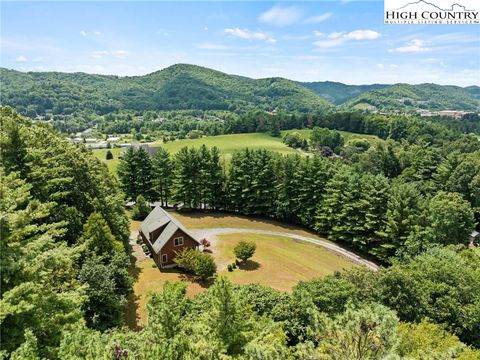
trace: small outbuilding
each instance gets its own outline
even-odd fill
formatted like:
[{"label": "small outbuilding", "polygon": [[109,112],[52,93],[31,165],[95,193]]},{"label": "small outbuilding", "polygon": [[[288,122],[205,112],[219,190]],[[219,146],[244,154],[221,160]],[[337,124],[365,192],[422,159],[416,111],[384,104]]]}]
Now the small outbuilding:
[{"label": "small outbuilding", "polygon": [[155,262],[159,268],[166,268],[175,266],[174,260],[177,252],[185,248],[189,248],[198,250],[201,244],[194,236],[190,234],[186,228],[172,215],[159,206],[156,206],[150,213],[141,224],[139,234],[150,251]]}]

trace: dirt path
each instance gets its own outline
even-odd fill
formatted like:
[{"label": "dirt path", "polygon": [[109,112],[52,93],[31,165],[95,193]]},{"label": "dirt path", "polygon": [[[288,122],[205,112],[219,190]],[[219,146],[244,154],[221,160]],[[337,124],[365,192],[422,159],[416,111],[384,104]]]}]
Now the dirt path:
[{"label": "dirt path", "polygon": [[364,265],[370,269],[376,271],[379,267],[374,263],[365,259],[354,253],[344,249],[338,245],[322,240],[307,237],[295,234],[275,231],[255,229],[235,228],[213,228],[209,229],[190,230],[191,232],[199,238],[207,238],[212,244],[212,248],[215,248],[215,244],[218,240],[216,236],[219,235],[234,233],[250,233],[261,234],[285,237],[307,242],[321,246],[342,256],[360,265]]}]

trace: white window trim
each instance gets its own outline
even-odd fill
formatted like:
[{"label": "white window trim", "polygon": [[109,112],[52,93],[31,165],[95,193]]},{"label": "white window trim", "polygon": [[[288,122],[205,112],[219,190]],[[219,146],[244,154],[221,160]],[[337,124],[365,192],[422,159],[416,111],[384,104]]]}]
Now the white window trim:
[{"label": "white window trim", "polygon": [[[183,246],[184,244],[184,238],[185,237],[182,236],[174,238],[174,245],[175,247],[179,246]],[[178,239],[178,243],[177,245],[177,241]],[[181,244],[180,242],[181,240]]]},{"label": "white window trim", "polygon": [[[168,254],[162,254],[161,258],[162,262],[163,263],[167,263],[168,261]],[[164,259],[165,256],[165,261]]]}]

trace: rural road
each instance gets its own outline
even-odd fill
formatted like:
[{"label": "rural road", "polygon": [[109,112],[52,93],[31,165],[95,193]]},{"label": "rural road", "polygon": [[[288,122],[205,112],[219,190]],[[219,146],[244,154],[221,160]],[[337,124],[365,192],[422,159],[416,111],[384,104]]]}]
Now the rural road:
[{"label": "rural road", "polygon": [[265,230],[242,228],[208,228],[210,229],[193,230],[189,231],[200,238],[206,238],[208,239],[220,235],[234,233],[251,233],[269,235],[291,238],[293,239],[311,243],[317,245],[321,246],[342,256],[360,265],[366,266],[368,268],[375,271],[379,268],[376,264],[361,257],[339,246],[326,241],[307,237],[291,233]]}]

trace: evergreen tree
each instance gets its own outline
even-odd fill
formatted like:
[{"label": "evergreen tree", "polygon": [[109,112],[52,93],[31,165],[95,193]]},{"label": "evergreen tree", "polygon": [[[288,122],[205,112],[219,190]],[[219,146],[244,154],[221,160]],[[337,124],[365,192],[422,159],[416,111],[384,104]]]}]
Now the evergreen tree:
[{"label": "evergreen tree", "polygon": [[160,147],[158,152],[154,154],[152,159],[153,173],[153,184],[155,193],[158,198],[163,206],[168,206],[168,203],[171,197],[171,193],[173,177],[173,164],[168,151],[162,147]]}]

